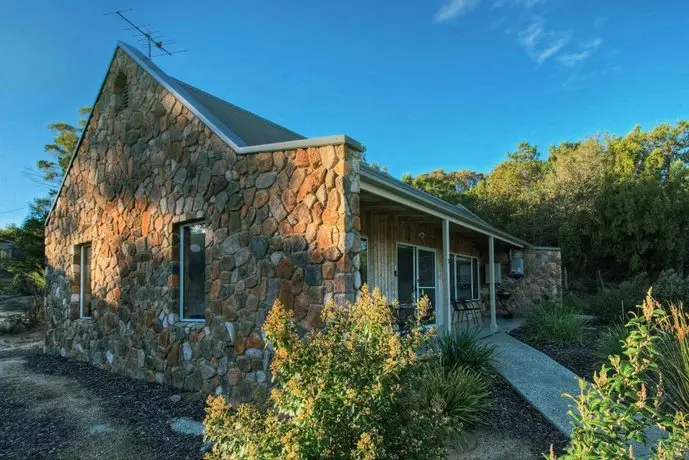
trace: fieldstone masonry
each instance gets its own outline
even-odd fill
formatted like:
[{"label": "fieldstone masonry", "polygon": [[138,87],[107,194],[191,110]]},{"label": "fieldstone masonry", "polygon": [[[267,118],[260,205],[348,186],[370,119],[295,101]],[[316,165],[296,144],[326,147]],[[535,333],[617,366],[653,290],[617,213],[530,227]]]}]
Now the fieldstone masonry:
[{"label": "fieldstone masonry", "polygon": [[544,248],[530,247],[520,251],[524,261],[524,277],[520,279],[513,279],[508,276],[509,268],[509,261],[506,253],[496,254],[496,261],[502,262],[504,272],[502,277],[503,281],[502,287],[512,295],[507,303],[508,308],[520,315],[526,313],[530,307],[545,298],[561,300],[562,292],[561,252],[559,248]]},{"label": "fieldstone masonry", "polygon": [[[117,51],[80,147],[46,227],[47,282],[46,311],[46,352],[60,354],[134,377],[187,389],[229,395],[233,403],[261,397],[268,385],[270,352],[260,331],[267,313],[276,299],[293,308],[300,325],[306,330],[320,326],[320,313],[325,302],[352,300],[359,285],[359,152],[345,144],[238,155],[121,50]],[[206,313],[204,322],[179,321],[179,271],[176,229],[180,223],[202,220],[206,228]],[[79,318],[79,272],[77,244],[92,243],[93,319]],[[129,103],[124,108],[114,80],[123,73],[129,85]]]}]

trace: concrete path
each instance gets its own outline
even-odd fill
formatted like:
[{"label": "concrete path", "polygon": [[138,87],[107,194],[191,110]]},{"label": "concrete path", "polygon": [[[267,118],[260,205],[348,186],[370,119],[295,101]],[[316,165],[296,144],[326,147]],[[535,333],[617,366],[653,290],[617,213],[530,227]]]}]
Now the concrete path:
[{"label": "concrete path", "polygon": [[483,338],[482,341],[496,346],[496,353],[494,365],[497,371],[528,401],[562,432],[568,436],[572,435],[571,419],[567,413],[572,402],[569,398],[562,397],[563,392],[578,396],[580,392],[578,385],[578,376],[546,355],[509,335],[503,331],[493,335]]}]

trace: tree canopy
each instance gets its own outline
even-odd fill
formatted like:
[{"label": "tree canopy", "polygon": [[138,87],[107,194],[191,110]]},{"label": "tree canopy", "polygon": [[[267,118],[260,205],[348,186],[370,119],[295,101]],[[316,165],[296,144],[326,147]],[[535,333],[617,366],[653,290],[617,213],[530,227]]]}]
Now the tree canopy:
[{"label": "tree canopy", "polygon": [[683,273],[688,263],[689,235],[689,121],[681,121],[673,125],[663,123],[646,132],[637,126],[625,136],[605,135],[551,146],[544,160],[536,146],[523,142],[487,175],[472,171],[434,171],[414,177],[408,174],[403,176],[403,181],[453,203],[462,203],[498,227],[535,244],[559,246],[563,249],[563,259],[570,272],[591,276],[599,271],[612,279],[640,272],[655,274],[668,267]]}]

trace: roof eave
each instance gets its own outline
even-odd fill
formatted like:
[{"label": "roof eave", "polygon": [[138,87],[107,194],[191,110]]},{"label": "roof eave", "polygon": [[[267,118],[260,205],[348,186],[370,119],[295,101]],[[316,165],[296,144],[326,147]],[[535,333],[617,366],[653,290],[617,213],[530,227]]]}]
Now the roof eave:
[{"label": "roof eave", "polygon": [[430,194],[404,183],[384,173],[362,164],[360,169],[360,173],[362,181],[367,181],[393,192],[422,205],[427,206],[467,227],[485,234],[499,239],[505,242],[521,248],[530,246],[530,244],[503,231],[492,226],[480,222],[468,221],[465,216],[458,212],[455,206]]}]

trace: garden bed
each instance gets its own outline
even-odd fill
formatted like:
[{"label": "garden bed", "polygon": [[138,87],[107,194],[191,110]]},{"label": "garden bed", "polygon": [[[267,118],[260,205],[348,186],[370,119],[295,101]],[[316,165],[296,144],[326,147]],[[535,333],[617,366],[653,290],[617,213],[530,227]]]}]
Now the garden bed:
[{"label": "garden bed", "polygon": [[579,376],[590,381],[594,372],[600,368],[595,351],[595,342],[600,331],[599,328],[587,329],[586,334],[579,343],[569,344],[560,344],[537,340],[530,336],[527,330],[523,328],[519,328],[509,332],[512,336],[547,355]]}]

